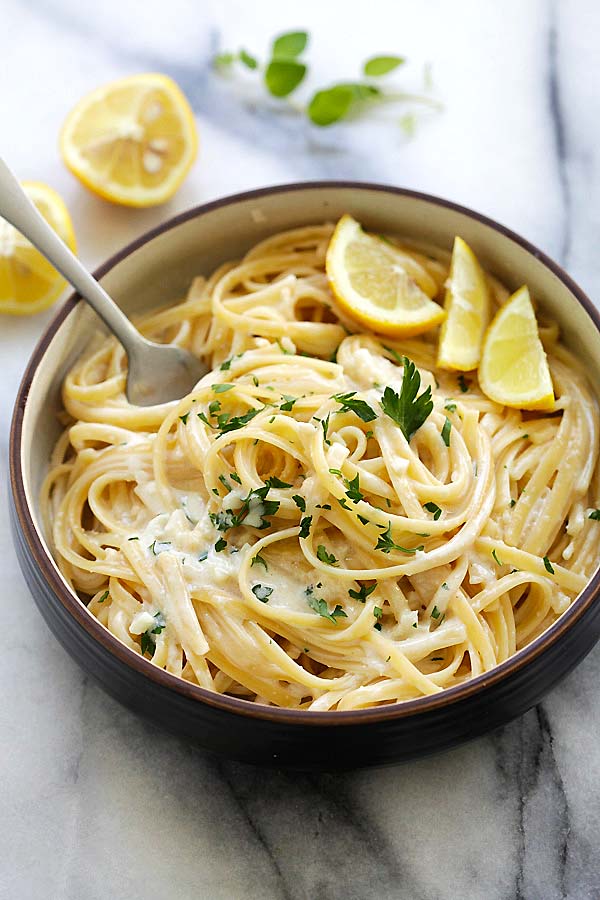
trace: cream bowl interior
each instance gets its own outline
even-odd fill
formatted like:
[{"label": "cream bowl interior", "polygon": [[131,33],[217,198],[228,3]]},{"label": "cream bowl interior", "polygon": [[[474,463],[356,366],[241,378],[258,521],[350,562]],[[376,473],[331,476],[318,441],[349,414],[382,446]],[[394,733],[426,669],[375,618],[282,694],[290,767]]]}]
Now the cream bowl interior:
[{"label": "cream bowl interior", "polygon": [[[600,326],[597,312],[565,274],[517,236],[475,214],[435,198],[371,185],[326,183],[285,186],[232,197],[186,213],[132,245],[100,269],[101,281],[109,293],[130,316],[180,300],[194,276],[209,273],[222,262],[239,256],[262,238],[284,229],[336,219],[348,212],[374,232],[399,233],[450,249],[457,233],[470,244],[484,265],[512,290],[527,282],[538,305],[559,323],[564,341],[584,363],[593,386],[600,392]],[[62,379],[101,326],[94,312],[83,303],[72,304],[58,314],[41,344],[49,342],[35,372],[23,414],[21,453],[23,484],[27,502],[38,531],[43,534],[39,510],[39,489],[48,468],[51,451],[61,430],[58,420]],[[47,542],[43,544],[51,561],[52,555]]]}]

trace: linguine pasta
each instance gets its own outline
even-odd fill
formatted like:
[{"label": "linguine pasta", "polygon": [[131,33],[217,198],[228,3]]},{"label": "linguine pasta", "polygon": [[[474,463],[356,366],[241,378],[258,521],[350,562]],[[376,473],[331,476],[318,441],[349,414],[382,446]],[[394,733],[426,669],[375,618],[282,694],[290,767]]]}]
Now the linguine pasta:
[{"label": "linguine pasta", "polygon": [[[69,422],[57,445],[42,493],[48,528],[63,576],[102,624],[131,649],[167,671],[207,689],[281,707],[350,710],[433,694],[495,668],[556,621],[586,584],[600,560],[600,523],[589,517],[600,501],[598,470],[598,406],[580,366],[560,343],[553,323],[541,324],[557,399],[553,412],[524,412],[499,406],[480,393],[475,372],[464,376],[436,368],[436,332],[403,341],[362,332],[336,308],[323,268],[331,226],[298,228],[266,239],[239,261],[221,266],[209,279],[196,278],[185,301],[147,316],[138,325],[147,336],[186,347],[209,363],[211,371],[182,401],[144,409],[129,405],[124,394],[126,355],[114,337],[104,338],[67,374],[62,395]],[[421,378],[420,394],[430,387],[434,408],[410,439],[381,405],[386,386],[400,397],[413,361]],[[415,278],[430,297],[441,296],[450,261],[447,252],[405,244]],[[496,305],[509,295],[503,286],[487,275]]]}]

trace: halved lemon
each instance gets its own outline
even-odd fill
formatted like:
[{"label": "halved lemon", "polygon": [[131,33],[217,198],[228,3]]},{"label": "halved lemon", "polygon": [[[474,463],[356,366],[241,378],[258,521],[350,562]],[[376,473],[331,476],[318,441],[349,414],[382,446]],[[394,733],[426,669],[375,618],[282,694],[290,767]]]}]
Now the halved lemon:
[{"label": "halved lemon", "polygon": [[198,141],[193,113],[184,95],[172,79],[162,74],[148,73],[127,77],[104,85],[84,97],[70,113],[62,129],[60,147],[65,164],[90,189],[105,199],[125,205],[141,207],[163,203],[173,195],[186,176],[196,156]]},{"label": "halved lemon", "polygon": [[[0,313],[16,315],[29,315],[49,307],[62,293],[66,282],[44,257],[35,249],[33,245],[5,220],[0,219]],[[21,183],[29,197],[44,217],[73,252],[76,248],[75,237],[69,213],[61,197],[50,187],[42,183],[25,181]]]},{"label": "halved lemon", "polygon": [[427,331],[441,322],[446,314],[442,307],[433,301],[423,289],[433,282],[423,268],[407,254],[381,239],[364,232],[359,223],[349,215],[344,215],[338,222],[328,247],[326,258],[326,270],[332,290],[340,305],[351,317],[377,332],[389,335],[408,336]]},{"label": "halved lemon", "polygon": [[490,295],[485,275],[474,253],[462,238],[455,236],[450,270],[445,297],[445,306],[447,317],[441,328],[438,352],[438,366],[443,368],[464,371],[475,369],[479,364],[484,333],[489,321],[490,311]]},{"label": "halved lemon", "polygon": [[497,313],[485,335],[478,375],[482,391],[491,399],[506,406],[523,409],[551,409],[554,405],[553,385],[545,352],[539,337],[537,322],[527,286],[523,286],[512,295]]}]

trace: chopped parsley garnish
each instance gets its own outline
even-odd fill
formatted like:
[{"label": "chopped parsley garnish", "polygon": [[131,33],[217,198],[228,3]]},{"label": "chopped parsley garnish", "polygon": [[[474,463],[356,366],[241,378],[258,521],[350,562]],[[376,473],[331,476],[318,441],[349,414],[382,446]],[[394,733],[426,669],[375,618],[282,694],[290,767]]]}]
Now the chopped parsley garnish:
[{"label": "chopped parsley garnish", "polygon": [[268,565],[265,559],[258,553],[252,558],[251,567],[258,565],[262,565],[267,572],[268,570]]},{"label": "chopped parsley garnish", "polygon": [[444,443],[448,448],[450,444],[451,422],[446,416],[444,424],[442,429],[441,436]]},{"label": "chopped parsley garnish", "polygon": [[306,510],[306,504],[305,500],[302,496],[298,495],[292,495],[292,499],[298,508],[303,512]]},{"label": "chopped parsley garnish", "polygon": [[337,501],[339,505],[343,508],[347,510],[351,509],[348,505],[347,500],[344,498],[336,498]]},{"label": "chopped parsley garnish", "polygon": [[510,508],[512,508],[516,505],[516,501],[515,499],[511,499],[510,502]]},{"label": "chopped parsley garnish", "polygon": [[433,410],[433,405],[430,386],[417,397],[421,382],[421,377],[414,363],[406,357],[403,357],[404,365],[402,388],[399,394],[389,386],[385,388],[381,402],[382,409],[401,429],[408,442],[416,432],[423,424]]},{"label": "chopped parsley garnish", "polygon": [[265,484],[270,488],[288,488],[292,487],[292,485],[281,480],[278,477],[274,476],[266,479]]},{"label": "chopped parsley garnish", "polygon": [[221,435],[238,429],[249,423],[262,409],[254,408],[249,410],[246,414],[239,416],[228,418],[222,422],[220,421],[222,417],[219,417],[219,422],[218,426],[221,431]]},{"label": "chopped parsley garnish", "polygon": [[265,585],[258,583],[251,588],[252,592],[258,600],[264,603],[268,602],[269,597],[272,595],[274,589]]},{"label": "chopped parsley garnish", "polygon": [[306,538],[309,536],[310,528],[312,521],[312,516],[307,516],[302,518],[300,522],[300,527],[299,538]]},{"label": "chopped parsley garnish", "polygon": [[594,509],[589,513],[588,518],[594,520],[600,521],[600,509]]},{"label": "chopped parsley garnish", "polygon": [[[211,521],[218,531],[225,531],[231,528],[238,527],[251,515],[253,521],[249,523],[250,527],[255,527],[261,530],[268,528],[271,524],[268,517],[273,515],[279,510],[280,502],[266,499],[271,486],[268,482],[263,487],[250,491],[242,501],[240,508],[236,510],[228,509],[215,513],[208,513]],[[255,522],[257,516],[260,520],[260,525]]]},{"label": "chopped parsley garnish", "polygon": [[357,513],[357,517],[362,524],[365,525],[369,524],[370,520],[367,518]]},{"label": "chopped parsley garnish", "polygon": [[437,606],[434,605],[433,609],[431,613],[431,617],[436,620],[441,617],[441,613],[438,609]]},{"label": "chopped parsley garnish", "polygon": [[242,484],[241,480],[239,476],[236,472],[232,472],[230,476],[231,480],[235,482],[240,485]]},{"label": "chopped parsley garnish", "polygon": [[99,598],[97,602],[100,603],[104,603],[105,601],[109,596],[109,590],[106,590],[103,595]]},{"label": "chopped parsley garnish", "polygon": [[331,510],[331,505],[326,503],[327,504],[316,504],[316,508],[326,510]]},{"label": "chopped parsley garnish", "polygon": [[218,400],[213,400],[209,405],[209,415],[213,416],[220,411],[221,407],[221,402]]},{"label": "chopped parsley garnish", "polygon": [[395,550],[409,554],[414,554],[419,550],[423,550],[425,545],[421,545],[415,548],[405,548],[395,543],[392,538],[391,533],[391,522],[389,522],[388,527],[383,534],[379,535],[377,544],[375,549],[380,550],[385,553],[389,553],[391,550]]},{"label": "chopped parsley garnish", "polygon": [[338,561],[334,554],[329,553],[324,545],[318,545],[317,550],[317,558],[322,562],[328,565],[334,566]]},{"label": "chopped parsley garnish", "polygon": [[179,419],[184,423],[182,424],[186,424],[189,416],[189,410],[187,413],[179,417]]},{"label": "chopped parsley garnish", "polygon": [[364,495],[360,491],[359,475],[358,472],[353,480],[344,479],[347,488],[346,495],[354,504],[364,499]]},{"label": "chopped parsley garnish", "polygon": [[205,561],[208,557],[208,551],[204,551],[203,554],[202,552],[198,558],[198,561],[201,562]]},{"label": "chopped parsley garnish", "polygon": [[151,635],[160,634],[166,626],[165,619],[160,611],[153,615],[156,624],[141,635],[141,651],[143,656],[148,652],[151,658],[154,654],[155,650],[155,640]]},{"label": "chopped parsley garnish", "polygon": [[376,622],[373,627],[377,630],[380,631],[382,630],[382,626],[380,622]]},{"label": "chopped parsley garnish", "polygon": [[359,586],[359,590],[349,589],[348,593],[351,598],[365,604],[367,597],[377,588],[377,582],[375,582],[369,586],[360,582],[356,582]]},{"label": "chopped parsley garnish", "polygon": [[469,390],[470,382],[462,373],[458,375],[457,380],[460,389],[462,393],[466,393]]},{"label": "chopped parsley garnish", "polygon": [[329,473],[332,474],[336,475],[341,476],[342,474],[341,470],[336,468],[329,468]]},{"label": "chopped parsley garnish", "polygon": [[553,567],[548,557],[544,555],[543,560],[544,566],[547,571],[551,574],[555,574],[554,568]]},{"label": "chopped parsley garnish", "polygon": [[455,403],[451,401],[446,401],[444,407],[447,411],[454,412],[455,412],[457,408],[456,403]]},{"label": "chopped parsley garnish", "polygon": [[132,541],[139,540],[139,536],[133,536],[135,537],[130,537],[129,536],[128,541]]},{"label": "chopped parsley garnish", "polygon": [[376,619],[380,619],[382,618],[383,614],[382,608],[375,606],[373,609],[373,614]]},{"label": "chopped parsley garnish", "polygon": [[314,595],[314,588],[310,584],[305,590],[308,606],[322,617],[330,621],[333,625],[337,625],[337,618],[343,617],[347,619],[347,614],[338,603],[332,612],[329,612],[328,606],[326,600],[322,598],[316,598]]},{"label": "chopped parsley garnish", "polygon": [[495,549],[492,550],[492,555],[497,565],[502,566],[503,564],[499,558]]},{"label": "chopped parsley garnish", "polygon": [[227,546],[227,541],[223,538],[219,538],[221,539],[218,539],[214,546],[216,552],[220,552],[226,548]]},{"label": "chopped parsley garnish", "polygon": [[529,434],[527,433],[526,433],[522,435],[522,440],[527,439],[529,438]]},{"label": "chopped parsley garnish", "polygon": [[154,555],[158,555],[162,552],[164,552],[171,547],[171,541],[160,541],[156,540],[147,548],[150,549]]},{"label": "chopped parsley garnish", "polygon": [[323,431],[324,439],[325,443],[329,445],[330,443],[327,436],[330,419],[330,414],[328,414],[325,418],[321,420],[321,426]]},{"label": "chopped parsley garnish", "polygon": [[360,419],[366,423],[372,421],[378,417],[375,411],[363,400],[355,399],[356,392],[350,392],[333,395],[333,399],[341,405],[341,410],[338,412],[346,412],[351,411],[355,413]]},{"label": "chopped parsley garnish", "polygon": [[291,411],[295,403],[296,403],[299,398],[288,395],[283,394],[285,403],[280,404],[280,410],[285,411]]},{"label": "chopped parsley garnish", "polygon": [[442,509],[438,505],[431,501],[424,504],[424,508],[433,514],[434,521],[437,521],[440,517],[442,513]]},{"label": "chopped parsley garnish", "polygon": [[255,387],[259,387],[259,381],[256,375],[252,375],[252,380]]},{"label": "chopped parsley garnish", "polygon": [[225,475],[221,474],[218,477],[219,480],[223,485],[228,492],[232,490],[231,486],[228,481]]},{"label": "chopped parsley garnish", "polygon": [[228,391],[232,389],[234,385],[230,383],[219,383],[217,384],[212,384],[211,387],[214,393],[223,393]]}]

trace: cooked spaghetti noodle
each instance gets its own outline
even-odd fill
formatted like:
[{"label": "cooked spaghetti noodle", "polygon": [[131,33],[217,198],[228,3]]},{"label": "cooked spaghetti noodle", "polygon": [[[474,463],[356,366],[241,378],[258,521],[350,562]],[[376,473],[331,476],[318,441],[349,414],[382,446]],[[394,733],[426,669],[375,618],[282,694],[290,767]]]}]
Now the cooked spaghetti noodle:
[{"label": "cooked spaghetti noodle", "polygon": [[[61,571],[93,615],[129,648],[165,670],[210,690],[283,707],[348,710],[430,695],[486,672],[512,655],[555,621],[584,587],[600,560],[600,523],[589,517],[599,503],[597,402],[579,365],[559,342],[557,327],[547,322],[540,330],[547,350],[557,398],[553,412],[524,412],[499,406],[480,393],[475,373],[464,377],[436,368],[436,333],[398,342],[363,333],[336,308],[323,267],[331,226],[315,226],[277,234],[254,247],[242,261],[221,266],[209,279],[196,278],[185,301],[148,316],[138,323],[145,335],[191,349],[212,369],[182,401],[144,409],[129,405],[125,396],[126,353],[113,337],[104,338],[65,378],[63,397],[69,423],[55,450],[43,490],[48,527]],[[383,388],[402,389],[406,357],[415,363],[423,389],[431,388],[434,409],[410,440],[381,406]],[[441,293],[448,273],[449,254],[404,244],[422,288],[432,297]],[[495,304],[505,301],[507,290],[488,275]]]}]

